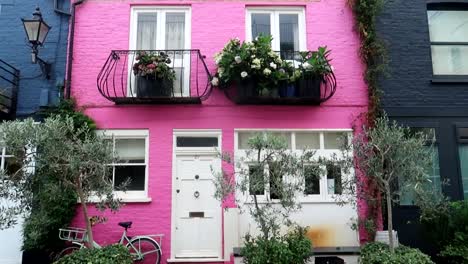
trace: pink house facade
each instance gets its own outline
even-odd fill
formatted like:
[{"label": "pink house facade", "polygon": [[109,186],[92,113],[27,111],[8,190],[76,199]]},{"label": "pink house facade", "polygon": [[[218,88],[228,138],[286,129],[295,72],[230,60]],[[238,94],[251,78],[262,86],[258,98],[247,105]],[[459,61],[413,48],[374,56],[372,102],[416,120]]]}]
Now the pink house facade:
[{"label": "pink house facade", "polygon": [[[268,130],[286,136],[291,150],[299,150],[306,145],[316,149],[319,154],[327,155],[338,151],[336,138],[344,133],[352,135],[354,123],[358,116],[367,111],[367,88],[362,78],[364,68],[358,55],[359,40],[353,29],[353,17],[346,0],[328,1],[323,0],[301,1],[227,1],[205,0],[162,1],[142,0],[87,0],[76,9],[72,73],[71,94],[97,124],[102,133],[113,136],[116,150],[122,160],[114,165],[114,181],[116,185],[128,176],[132,180],[127,192],[118,194],[126,204],[117,214],[105,213],[109,222],[94,227],[95,239],[99,242],[116,242],[122,233],[117,223],[123,221],[134,221],[129,234],[162,234],[163,262],[231,263],[233,248],[242,246],[242,236],[248,232],[255,233],[257,228],[248,215],[240,213],[233,202],[222,204],[213,198],[214,191],[211,169],[219,169],[221,163],[216,156],[216,151],[229,151],[240,157],[245,147],[245,141],[252,132]],[[216,70],[214,56],[231,38],[252,39],[257,31],[268,31],[274,38],[273,47],[279,50],[288,45],[297,50],[316,50],[320,45],[330,48],[336,83],[336,90],[330,99],[320,104],[239,104],[229,98],[221,91],[208,85],[210,77]],[[334,247],[359,246],[360,234],[350,229],[350,219],[357,217],[358,211],[350,206],[338,206],[331,197],[336,194],[341,177],[347,177],[338,169],[328,171],[304,197],[302,212],[292,217],[301,224],[310,227],[309,235],[315,247]],[[182,50],[178,53],[169,51],[176,74],[175,88],[170,100],[154,100],[139,97],[131,70],[134,53],[128,50]],[[77,216],[76,224],[81,225],[81,216]]]}]

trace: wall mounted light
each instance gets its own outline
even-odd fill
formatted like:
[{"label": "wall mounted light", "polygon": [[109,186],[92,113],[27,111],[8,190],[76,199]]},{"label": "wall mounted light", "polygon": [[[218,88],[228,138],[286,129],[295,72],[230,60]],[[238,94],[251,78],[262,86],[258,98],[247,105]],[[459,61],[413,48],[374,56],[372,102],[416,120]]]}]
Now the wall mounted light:
[{"label": "wall mounted light", "polygon": [[43,45],[47,36],[49,31],[51,28],[43,19],[39,8],[38,6],[35,10],[31,19],[21,19],[23,23],[24,27],[28,40],[31,45],[32,53],[31,51],[32,59],[33,64],[39,63],[42,71],[46,78],[46,79],[50,79],[51,64],[46,62],[38,57],[38,47]]}]

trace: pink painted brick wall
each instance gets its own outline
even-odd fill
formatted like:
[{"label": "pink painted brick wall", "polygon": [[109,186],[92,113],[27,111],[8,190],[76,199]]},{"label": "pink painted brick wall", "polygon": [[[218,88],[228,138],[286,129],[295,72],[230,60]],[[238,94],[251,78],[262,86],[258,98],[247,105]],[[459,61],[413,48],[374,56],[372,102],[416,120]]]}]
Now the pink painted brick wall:
[{"label": "pink painted brick wall", "polygon": [[[98,241],[114,242],[118,240],[121,230],[115,224],[120,221],[131,219],[134,223],[131,233],[164,233],[165,237],[163,242],[164,260],[170,256],[172,157],[172,129],[222,129],[223,135],[222,149],[226,151],[233,150],[234,128],[350,128],[356,117],[367,109],[367,89],[362,77],[364,68],[358,56],[359,40],[353,30],[352,14],[345,0],[299,1],[283,2],[202,1],[182,1],[88,0],[77,8],[75,36],[75,50],[73,55],[72,96],[76,98],[79,105],[86,107],[86,111],[97,123],[101,129],[148,129],[150,133],[149,174],[149,194],[152,199],[151,203],[128,204],[116,214],[107,213],[110,222],[95,227],[95,236]],[[338,84],[337,91],[333,98],[319,106],[238,106],[227,100],[223,93],[215,90],[209,99],[200,105],[181,105],[117,106],[100,95],[96,85],[97,75],[112,50],[129,48],[129,31],[131,7],[139,4],[152,5],[184,5],[191,6],[192,19],[191,36],[191,48],[200,50],[205,56],[209,69],[214,72],[213,54],[220,50],[231,37],[245,38],[245,7],[252,5],[279,5],[286,6],[295,5],[306,6],[306,17],[307,45],[309,49],[315,49],[319,46],[326,45],[332,50],[333,63]],[[80,213],[75,224],[82,225]]]}]

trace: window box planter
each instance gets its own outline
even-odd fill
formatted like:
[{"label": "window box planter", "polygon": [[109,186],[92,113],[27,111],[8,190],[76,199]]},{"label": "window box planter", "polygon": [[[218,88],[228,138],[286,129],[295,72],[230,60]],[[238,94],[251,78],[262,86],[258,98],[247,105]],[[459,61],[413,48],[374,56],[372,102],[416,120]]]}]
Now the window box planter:
[{"label": "window box planter", "polygon": [[321,94],[321,84],[323,81],[323,77],[319,75],[306,75],[308,76],[304,76],[297,81],[297,86],[298,94],[297,92],[298,97],[305,98],[309,97],[314,98],[320,98]]},{"label": "window box planter", "polygon": [[165,79],[160,79],[152,77],[144,76],[137,76],[136,80],[137,82],[137,97],[141,98],[162,97],[168,97],[172,96],[173,80]]}]

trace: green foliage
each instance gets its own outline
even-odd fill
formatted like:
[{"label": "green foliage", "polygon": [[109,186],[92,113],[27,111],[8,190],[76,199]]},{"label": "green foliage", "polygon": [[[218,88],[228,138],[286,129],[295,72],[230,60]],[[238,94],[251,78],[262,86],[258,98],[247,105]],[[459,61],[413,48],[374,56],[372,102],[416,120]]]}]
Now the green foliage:
[{"label": "green foliage", "polygon": [[68,117],[72,119],[74,124],[75,130],[81,129],[85,127],[93,131],[96,129],[96,125],[94,121],[80,110],[76,106],[76,102],[72,99],[62,99],[56,107],[46,110],[42,113],[47,117],[58,117],[56,116]]},{"label": "green foliage", "polygon": [[128,249],[120,245],[113,245],[97,249],[88,249],[86,248],[75,251],[71,254],[64,257],[53,263],[56,264],[81,264],[85,263],[90,264],[108,264],[112,263],[125,264],[132,264],[133,260]]},{"label": "green foliage", "polygon": [[403,263],[414,264],[433,264],[433,263],[429,256],[426,255],[417,249],[410,248],[405,246],[400,246],[396,248],[394,253],[391,253],[388,245],[382,243],[376,242],[368,243],[363,246],[361,250],[360,259],[360,264],[399,264]]},{"label": "green foliage", "polygon": [[[34,187],[37,183],[42,181],[42,177],[54,177],[57,187],[66,190],[72,190],[79,198],[82,203],[86,204],[91,194],[101,201],[95,204],[100,209],[110,208],[115,211],[120,205],[119,201],[114,197],[109,164],[113,163],[114,159],[112,147],[109,141],[95,134],[89,127],[85,126],[78,129],[72,117],[57,116],[45,119],[43,123],[36,124],[31,118],[24,121],[11,121],[0,124],[0,132],[3,141],[13,156],[10,160],[20,166],[14,171],[9,170],[0,172],[0,197],[8,199],[13,202],[11,206],[0,208],[0,216],[7,220],[17,217],[20,213],[29,212],[34,205],[33,199],[35,196]],[[87,206],[82,206],[83,213],[86,220],[89,237],[92,242],[92,232],[87,213]],[[41,172],[35,175],[35,171]],[[16,215],[10,213],[15,211]]]},{"label": "green foliage", "polygon": [[421,208],[421,221],[431,241],[436,244],[441,251],[440,256],[444,257],[444,261],[452,263],[468,263],[468,201],[464,201],[450,202],[446,201],[438,203],[433,203],[432,209],[429,205]]},{"label": "green foliage", "polygon": [[[214,182],[216,191],[215,196],[219,200],[224,201],[235,195],[240,211],[247,210],[258,226],[265,239],[278,237],[281,225],[289,226],[293,224],[289,218],[290,214],[301,209],[298,193],[304,193],[304,180],[305,176],[304,165],[313,162],[318,163],[318,159],[312,160],[315,152],[306,150],[300,154],[291,152],[287,146],[285,138],[271,133],[257,133],[248,140],[249,149],[245,151],[245,155],[234,160],[229,152],[221,156],[223,161],[236,167],[235,175],[223,170],[221,172],[213,171],[215,178]],[[288,180],[283,180],[283,175],[288,175]]]},{"label": "green foliage", "polygon": [[385,47],[382,42],[378,37],[376,26],[376,20],[385,3],[385,0],[348,0],[349,3],[354,13],[356,29],[361,39],[360,56],[366,67],[365,79],[367,83],[369,91],[369,99],[370,107],[368,113],[368,122],[372,124],[375,118],[382,114],[382,110],[380,104],[382,92],[379,86],[379,79],[385,71],[388,60]]},{"label": "green foliage", "polygon": [[311,52],[312,51],[305,52],[301,52],[302,62],[300,66],[302,70],[302,74],[307,75],[318,75],[322,76],[330,74],[333,70],[330,61],[329,56],[331,52],[326,46],[324,47],[319,47],[317,51]]},{"label": "green foliage", "polygon": [[241,251],[243,258],[243,262],[246,264],[305,264],[311,256],[311,251],[312,245],[310,240],[305,235],[307,230],[297,226],[293,231],[283,236],[275,237],[269,239],[265,239],[262,237],[253,238],[247,235],[245,238],[244,247]]}]

